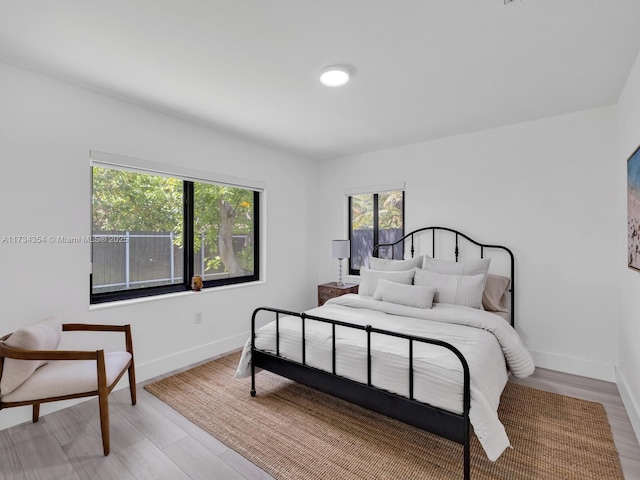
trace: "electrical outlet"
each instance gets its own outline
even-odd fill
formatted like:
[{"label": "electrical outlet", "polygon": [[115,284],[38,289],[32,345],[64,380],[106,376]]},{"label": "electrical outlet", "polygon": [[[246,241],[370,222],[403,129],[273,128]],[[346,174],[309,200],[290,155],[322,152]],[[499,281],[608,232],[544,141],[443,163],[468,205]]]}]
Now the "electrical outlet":
[{"label": "electrical outlet", "polygon": [[202,322],[202,312],[196,312],[195,315],[195,324],[201,324]]}]

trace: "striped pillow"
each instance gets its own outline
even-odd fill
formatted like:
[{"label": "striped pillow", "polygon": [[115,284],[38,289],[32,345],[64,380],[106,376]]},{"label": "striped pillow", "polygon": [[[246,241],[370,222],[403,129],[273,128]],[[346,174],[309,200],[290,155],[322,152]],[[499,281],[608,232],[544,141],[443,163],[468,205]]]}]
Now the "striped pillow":
[{"label": "striped pillow", "polygon": [[414,280],[415,285],[428,287],[437,289],[434,298],[434,303],[446,303],[466,306],[479,309],[482,308],[482,298],[486,279],[486,275],[482,274],[472,275],[451,275],[442,273],[438,273],[426,270],[416,269]]},{"label": "striped pillow", "polygon": [[365,269],[361,269],[360,274],[359,295],[364,296],[373,296],[377,287],[378,281],[381,279],[386,279],[398,283],[411,285],[414,277],[414,269],[406,271],[377,271]]},{"label": "striped pillow", "polygon": [[436,259],[425,255],[423,261],[422,268],[433,272],[445,274],[466,275],[487,274],[491,259],[487,258],[468,260],[464,262],[458,262]]}]

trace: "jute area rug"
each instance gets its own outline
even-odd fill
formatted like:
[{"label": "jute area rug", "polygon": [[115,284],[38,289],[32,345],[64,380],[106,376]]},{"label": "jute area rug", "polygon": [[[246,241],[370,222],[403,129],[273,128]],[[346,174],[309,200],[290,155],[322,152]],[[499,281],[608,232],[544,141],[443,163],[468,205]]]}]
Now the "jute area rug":
[{"label": "jute area rug", "polygon": [[[257,465],[277,479],[366,479],[457,480],[462,478],[462,447],[455,443],[264,371],[256,376],[257,397],[250,397],[250,379],[233,378],[240,354],[232,354],[146,386],[147,390],[168,404],[184,416]],[[603,405],[509,383],[504,391],[498,412],[513,445],[495,463],[489,462],[476,437],[472,437],[471,475],[473,480],[503,479],[524,480],[559,479],[602,480],[624,479]]]}]

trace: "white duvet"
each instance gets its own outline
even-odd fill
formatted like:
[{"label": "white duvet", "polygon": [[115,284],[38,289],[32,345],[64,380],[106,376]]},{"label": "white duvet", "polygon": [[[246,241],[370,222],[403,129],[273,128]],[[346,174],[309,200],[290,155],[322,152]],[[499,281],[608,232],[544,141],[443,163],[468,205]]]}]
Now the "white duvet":
[{"label": "white duvet", "polygon": [[[370,297],[350,294],[329,300],[324,306],[307,311],[311,315],[413,335],[443,340],[458,348],[469,364],[471,381],[471,398],[470,421],[489,459],[495,461],[510,444],[504,428],[497,415],[498,404],[510,371],[515,377],[525,377],[534,372],[533,360],[514,329],[500,317],[486,311],[455,305],[437,304],[431,309],[422,309],[374,300]],[[462,412],[463,386],[462,367],[457,357],[450,351],[444,348],[416,342],[414,346],[414,399],[458,414]],[[402,395],[409,396],[408,340],[372,334],[372,386]],[[337,326],[336,331],[336,374],[364,383],[367,383],[366,332]],[[306,364],[327,371],[332,369],[331,346],[331,325],[306,319]],[[301,336],[301,319],[297,317],[280,318],[280,356],[302,362]],[[275,321],[256,331],[255,348],[274,353],[276,348]],[[237,378],[249,376],[251,372],[251,347],[249,338],[246,344],[236,374]]]}]

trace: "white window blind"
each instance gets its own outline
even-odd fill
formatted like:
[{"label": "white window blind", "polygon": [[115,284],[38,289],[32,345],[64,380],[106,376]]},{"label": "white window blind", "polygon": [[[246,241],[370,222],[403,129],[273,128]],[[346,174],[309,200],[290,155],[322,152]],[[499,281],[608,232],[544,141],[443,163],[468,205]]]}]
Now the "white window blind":
[{"label": "white window blind", "polygon": [[107,168],[112,168],[134,172],[152,174],[175,178],[182,180],[216,184],[226,186],[239,187],[261,192],[267,187],[265,182],[211,172],[193,169],[178,165],[170,165],[137,158],[90,150],[90,156],[91,166],[97,166]]}]

